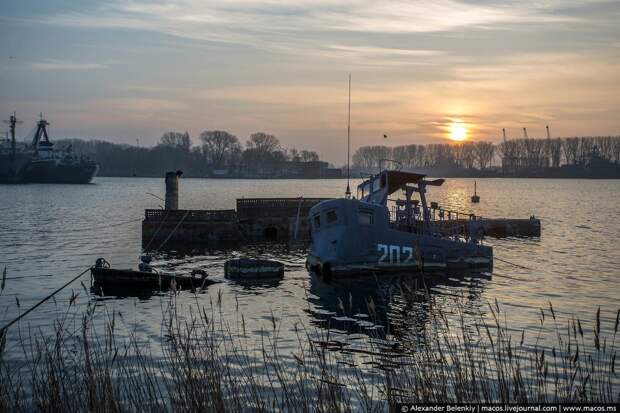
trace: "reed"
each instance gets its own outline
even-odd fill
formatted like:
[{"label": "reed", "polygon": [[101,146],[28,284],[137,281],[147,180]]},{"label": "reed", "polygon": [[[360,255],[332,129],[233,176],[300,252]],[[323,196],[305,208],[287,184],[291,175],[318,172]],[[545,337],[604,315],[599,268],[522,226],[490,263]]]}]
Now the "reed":
[{"label": "reed", "polygon": [[[436,306],[431,313],[425,329],[395,343],[376,337],[366,340],[365,347],[353,349],[334,339],[331,329],[310,329],[300,324],[296,324],[297,350],[282,351],[280,324],[273,315],[271,324],[260,340],[248,334],[243,313],[232,322],[223,316],[220,297],[207,305],[196,304],[182,310],[177,306],[176,295],[171,294],[162,312],[161,348],[153,354],[125,323],[121,314],[88,304],[79,319],[66,315],[55,322],[54,335],[27,331],[14,346],[23,349],[22,361],[12,360],[4,340],[0,343],[0,411],[80,411],[103,412],[143,411],[294,411],[343,412],[357,410],[371,412],[388,410],[391,402],[596,402],[611,403],[620,401],[620,382],[616,368],[616,340],[620,319],[620,310],[613,321],[605,322],[597,310],[590,332],[579,319],[561,320],[552,305],[541,311],[539,332],[518,332],[509,328],[507,317],[498,303],[489,304],[488,311],[472,313],[462,302],[448,312]],[[541,333],[551,331],[554,336],[552,346],[542,344]],[[69,306],[76,306],[76,299],[71,299]]]}]

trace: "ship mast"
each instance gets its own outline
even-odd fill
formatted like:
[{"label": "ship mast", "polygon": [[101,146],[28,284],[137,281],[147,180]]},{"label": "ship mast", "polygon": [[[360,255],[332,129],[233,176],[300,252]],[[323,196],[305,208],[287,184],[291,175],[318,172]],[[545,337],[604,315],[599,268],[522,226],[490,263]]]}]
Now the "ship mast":
[{"label": "ship mast", "polygon": [[50,146],[54,145],[50,142],[46,127],[50,125],[48,121],[44,119],[43,115],[41,112],[39,122],[37,122],[37,130],[35,134],[32,142],[32,146],[35,151],[38,151],[39,144],[42,142],[44,143],[44,146]]},{"label": "ship mast", "polygon": [[351,198],[350,183],[350,124],[351,102],[351,75],[349,72],[348,95],[348,114],[347,137],[347,187],[345,193],[345,198],[349,199]]},{"label": "ship mast", "polygon": [[14,159],[16,152],[16,136],[15,138],[16,130],[16,124],[21,123],[22,123],[22,121],[17,119],[16,115],[16,111],[10,116],[9,120],[4,120],[3,122],[7,124],[9,124],[10,129],[11,141],[11,150],[12,156]]}]

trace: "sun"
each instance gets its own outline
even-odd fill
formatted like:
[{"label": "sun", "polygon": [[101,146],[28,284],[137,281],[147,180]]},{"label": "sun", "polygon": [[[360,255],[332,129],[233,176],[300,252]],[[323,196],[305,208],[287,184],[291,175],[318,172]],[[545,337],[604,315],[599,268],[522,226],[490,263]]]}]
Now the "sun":
[{"label": "sun", "polygon": [[463,141],[467,138],[467,126],[461,122],[452,122],[450,126],[449,134],[449,138],[454,141],[458,142]]}]

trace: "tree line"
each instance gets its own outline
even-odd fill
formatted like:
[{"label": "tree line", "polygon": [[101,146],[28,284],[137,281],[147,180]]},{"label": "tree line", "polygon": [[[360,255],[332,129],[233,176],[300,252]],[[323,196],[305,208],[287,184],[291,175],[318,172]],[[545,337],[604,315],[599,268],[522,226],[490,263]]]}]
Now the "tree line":
[{"label": "tree line", "polygon": [[224,172],[227,176],[245,176],[268,175],[277,171],[285,161],[305,162],[320,161],[319,155],[313,151],[284,148],[274,135],[261,132],[251,134],[243,146],[239,139],[228,131],[203,131],[198,138],[198,144],[194,145],[188,132],[165,132],[155,147],[142,147],[99,140],[65,139],[55,142],[58,147],[70,147],[72,151],[90,157],[101,164],[100,175],[105,176],[161,176],[167,170],[182,170],[186,176],[204,177]]},{"label": "tree line", "polygon": [[398,161],[404,169],[425,168],[445,168],[486,170],[496,165],[509,164],[514,167],[527,168],[559,167],[563,165],[587,165],[594,155],[611,162],[620,163],[620,136],[608,136],[606,137],[577,137],[546,139],[510,139],[497,144],[485,141],[421,145],[415,144],[390,147],[382,145],[364,146],[357,149],[352,158],[352,168],[359,170],[377,169],[386,160]]}]

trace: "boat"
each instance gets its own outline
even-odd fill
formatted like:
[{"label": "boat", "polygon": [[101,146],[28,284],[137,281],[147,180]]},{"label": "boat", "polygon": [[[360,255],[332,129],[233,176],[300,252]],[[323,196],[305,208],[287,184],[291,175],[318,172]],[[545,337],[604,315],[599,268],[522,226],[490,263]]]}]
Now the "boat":
[{"label": "boat", "polygon": [[225,277],[231,279],[241,280],[245,279],[249,280],[266,279],[273,279],[282,278],[284,274],[284,264],[276,261],[259,259],[240,258],[229,260],[225,263]]},{"label": "boat", "polygon": [[179,289],[179,288],[192,290],[201,289],[215,282],[207,279],[208,275],[204,270],[195,270],[190,276],[158,271],[152,268],[149,264],[151,259],[143,256],[138,271],[131,269],[121,269],[111,268],[110,264],[103,258],[98,258],[95,264],[91,269],[91,275],[96,289],[137,289],[150,291],[155,290],[166,290],[172,288]]},{"label": "boat", "polygon": [[37,123],[37,128],[32,141],[28,148],[33,151],[32,158],[23,173],[23,180],[26,182],[39,183],[60,183],[83,184],[90,183],[97,173],[100,165],[96,162],[87,158],[73,154],[70,146],[62,149],[55,149],[54,144],[50,141],[47,129],[49,122],[42,117]]},{"label": "boat", "polygon": [[18,183],[23,181],[26,168],[29,164],[32,158],[34,152],[17,143],[15,134],[16,130],[16,125],[21,122],[17,118],[14,112],[7,121],[3,121],[10,125],[5,139],[0,139],[0,183]]},{"label": "boat", "polygon": [[[420,272],[476,269],[492,271],[493,263],[493,247],[483,245],[481,221],[471,214],[465,224],[462,220],[444,220],[444,215],[439,205],[432,201],[430,209],[426,200],[427,188],[442,186],[444,179],[427,180],[426,175],[396,170],[383,170],[360,184],[357,189],[358,195],[357,199],[347,196],[320,202],[311,209],[309,215],[311,226],[311,244],[306,263],[310,271],[327,278],[335,276],[368,273],[397,272]],[[401,190],[406,199],[389,199],[392,195]],[[439,211],[440,222],[434,219],[435,211]],[[467,232],[458,226],[468,225]],[[415,193],[420,199],[412,199]],[[392,207],[392,212],[388,207],[388,202]]]},{"label": "boat", "polygon": [[476,181],[474,181],[474,195],[471,196],[471,202],[474,203],[479,203],[480,201],[480,197],[477,193],[477,188]]}]

